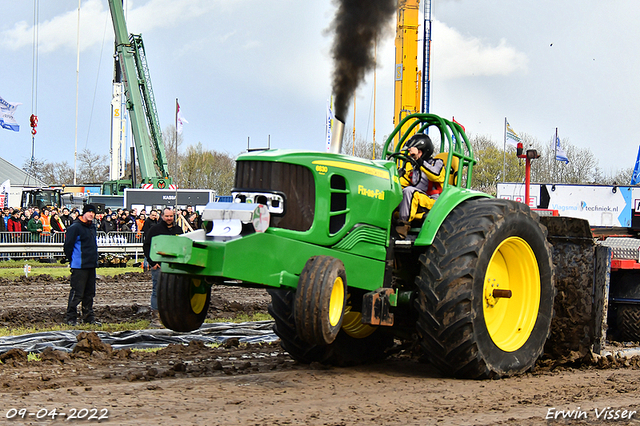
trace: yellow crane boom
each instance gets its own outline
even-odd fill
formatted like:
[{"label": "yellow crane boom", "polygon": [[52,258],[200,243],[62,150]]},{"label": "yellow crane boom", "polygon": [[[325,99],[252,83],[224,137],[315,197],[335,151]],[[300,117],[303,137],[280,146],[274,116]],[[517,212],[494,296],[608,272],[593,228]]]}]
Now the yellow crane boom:
[{"label": "yellow crane boom", "polygon": [[420,73],[418,69],[418,38],[419,16],[419,0],[398,0],[396,37],[395,42],[395,68],[394,113],[393,122],[395,126],[407,115],[419,112],[420,98]]}]

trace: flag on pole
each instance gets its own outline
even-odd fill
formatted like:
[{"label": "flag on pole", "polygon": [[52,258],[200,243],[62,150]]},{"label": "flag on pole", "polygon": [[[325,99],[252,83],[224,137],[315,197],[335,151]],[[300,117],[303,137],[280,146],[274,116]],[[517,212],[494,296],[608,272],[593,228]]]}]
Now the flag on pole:
[{"label": "flag on pole", "polygon": [[327,101],[326,122],[326,151],[329,152],[330,150],[332,135],[332,131],[333,119],[335,118],[333,113],[332,110],[330,101]]},{"label": "flag on pole", "polygon": [[639,146],[638,154],[634,169],[631,180],[630,185],[636,185],[640,183],[640,148]]},{"label": "flag on pole", "polygon": [[568,165],[569,161],[567,155],[564,149],[561,147],[559,138],[556,135],[556,160],[559,161],[563,162]]},{"label": "flag on pole", "polygon": [[22,103],[15,103],[6,101],[0,96],[0,126],[5,129],[14,131],[19,132],[20,127],[17,122],[14,118],[14,113],[17,108]]},{"label": "flag on pole", "polygon": [[509,144],[515,147],[519,146],[518,145],[521,141],[521,139],[511,127],[508,121],[506,121],[506,139]]},{"label": "flag on pole", "polygon": [[176,128],[178,135],[182,134],[183,124],[183,123],[187,123],[188,125],[188,122],[183,116],[181,112],[180,107],[178,102],[176,102],[177,106]]}]

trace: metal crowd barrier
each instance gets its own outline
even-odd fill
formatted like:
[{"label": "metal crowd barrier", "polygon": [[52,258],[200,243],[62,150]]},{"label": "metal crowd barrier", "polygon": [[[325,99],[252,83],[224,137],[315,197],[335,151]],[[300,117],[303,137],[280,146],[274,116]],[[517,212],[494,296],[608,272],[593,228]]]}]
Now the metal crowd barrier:
[{"label": "metal crowd barrier", "polygon": [[11,243],[64,243],[65,233],[43,233],[39,235],[34,235],[30,232],[0,232],[0,244]]},{"label": "metal crowd barrier", "polygon": [[[63,258],[63,245],[66,233],[44,233],[36,237],[30,232],[0,232],[0,260],[23,258]],[[130,254],[135,256],[136,261],[143,259],[143,232],[97,232],[98,253]]]}]

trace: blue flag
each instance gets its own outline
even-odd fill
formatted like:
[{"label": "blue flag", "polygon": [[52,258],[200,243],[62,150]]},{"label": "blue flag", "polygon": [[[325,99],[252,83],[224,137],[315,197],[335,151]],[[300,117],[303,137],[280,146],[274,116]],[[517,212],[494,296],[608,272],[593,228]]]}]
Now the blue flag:
[{"label": "blue flag", "polygon": [[19,126],[13,115],[16,109],[22,103],[17,103],[5,101],[1,96],[0,99],[0,127],[17,132],[19,131]]},{"label": "blue flag", "polygon": [[556,138],[556,160],[559,161],[563,162],[566,164],[570,163],[569,162],[567,155],[563,148],[561,147],[559,138],[557,136]]},{"label": "blue flag", "polygon": [[637,158],[632,176],[631,180],[630,185],[637,185],[640,181],[640,146],[639,149]]}]

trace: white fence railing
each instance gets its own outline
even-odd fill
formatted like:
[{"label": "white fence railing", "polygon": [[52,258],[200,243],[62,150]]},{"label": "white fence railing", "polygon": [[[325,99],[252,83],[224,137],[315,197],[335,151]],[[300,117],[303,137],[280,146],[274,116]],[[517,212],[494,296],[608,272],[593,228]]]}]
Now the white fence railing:
[{"label": "white fence railing", "polygon": [[[37,257],[54,258],[63,256],[63,245],[66,235],[65,233],[43,233],[39,235],[35,235],[30,232],[0,232],[0,259],[19,258],[32,258]],[[136,260],[143,258],[143,232],[97,232],[98,253],[130,254],[135,256]]]}]

